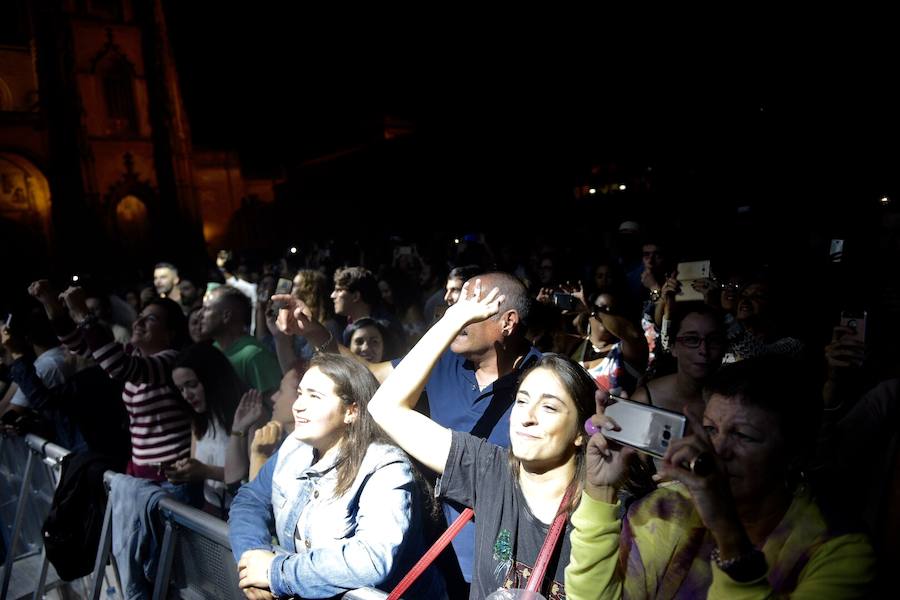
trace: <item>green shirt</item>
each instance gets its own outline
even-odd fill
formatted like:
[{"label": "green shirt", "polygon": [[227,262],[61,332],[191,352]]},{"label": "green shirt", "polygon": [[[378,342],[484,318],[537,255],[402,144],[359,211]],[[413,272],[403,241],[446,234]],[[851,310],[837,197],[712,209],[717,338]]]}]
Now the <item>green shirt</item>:
[{"label": "green shirt", "polygon": [[245,334],[225,350],[217,343],[213,345],[221,350],[231,363],[241,380],[250,387],[262,392],[265,397],[279,387],[282,374],[277,358],[254,338]]}]

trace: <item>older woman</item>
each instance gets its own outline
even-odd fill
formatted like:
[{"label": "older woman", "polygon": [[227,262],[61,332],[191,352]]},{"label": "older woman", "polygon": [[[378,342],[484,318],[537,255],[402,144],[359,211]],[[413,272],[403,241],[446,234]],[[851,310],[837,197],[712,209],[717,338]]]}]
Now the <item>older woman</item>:
[{"label": "older woman", "polygon": [[[873,578],[874,556],[868,540],[861,534],[840,533],[831,527],[799,476],[802,459],[809,450],[816,433],[816,399],[799,386],[796,365],[783,359],[760,357],[723,368],[706,386],[708,397],[702,424],[694,434],[671,443],[658,478],[672,482],[635,503],[621,520],[615,498],[625,476],[630,450],[619,450],[598,432],[589,441],[587,479],[581,505],[573,516],[572,557],[566,572],[566,588],[577,598],[663,597],[670,598],[769,598],[773,597],[832,598],[866,597]],[[587,428],[618,429],[617,425],[599,409]]]}]

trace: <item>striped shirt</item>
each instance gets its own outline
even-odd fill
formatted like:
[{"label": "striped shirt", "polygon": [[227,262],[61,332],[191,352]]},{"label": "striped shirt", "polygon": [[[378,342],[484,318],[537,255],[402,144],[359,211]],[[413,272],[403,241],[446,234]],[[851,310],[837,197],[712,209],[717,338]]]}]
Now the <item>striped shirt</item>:
[{"label": "striped shirt", "polygon": [[123,400],[128,414],[132,451],[132,463],[137,466],[149,466],[160,463],[166,463],[190,456],[191,442],[191,411],[171,382],[171,369],[178,352],[170,348],[144,358],[138,350],[130,345],[123,346],[113,340],[109,333],[101,326],[91,324],[59,337],[61,341],[71,351],[83,356],[91,355],[110,377],[124,381]]}]

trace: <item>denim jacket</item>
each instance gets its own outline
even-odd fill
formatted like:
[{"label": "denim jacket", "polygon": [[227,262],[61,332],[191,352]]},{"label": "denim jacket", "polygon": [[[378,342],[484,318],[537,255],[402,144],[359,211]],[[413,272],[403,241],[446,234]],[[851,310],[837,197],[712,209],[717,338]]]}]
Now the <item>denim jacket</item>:
[{"label": "denim jacket", "polygon": [[[232,504],[229,519],[231,545],[236,562],[246,550],[265,549],[276,553],[269,575],[271,591],[275,596],[299,596],[305,598],[329,598],[359,587],[371,586],[390,591],[426,551],[424,534],[425,512],[409,459],[395,446],[373,443],[368,449],[355,480],[348,491],[340,497],[332,496],[337,474],[333,464],[313,464],[313,448],[290,436],[266,463],[254,480],[241,487]],[[443,583],[435,568],[430,567],[404,597],[441,598],[446,596]],[[273,547],[271,533],[274,529],[280,547]]]}]

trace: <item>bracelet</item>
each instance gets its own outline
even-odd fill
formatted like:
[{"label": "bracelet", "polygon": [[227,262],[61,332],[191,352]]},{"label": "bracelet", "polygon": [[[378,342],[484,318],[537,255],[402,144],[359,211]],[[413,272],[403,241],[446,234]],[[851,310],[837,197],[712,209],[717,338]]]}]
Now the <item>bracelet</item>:
[{"label": "bracelet", "polygon": [[97,316],[90,314],[76,324],[78,327],[84,329],[92,326],[98,322]]},{"label": "bracelet", "polygon": [[768,568],[764,554],[755,548],[748,552],[729,559],[722,559],[718,547],[712,550],[710,557],[720,570],[737,582],[749,582],[758,579],[766,574]]},{"label": "bracelet", "polygon": [[652,302],[655,302],[659,300],[661,296],[661,292],[659,288],[655,290],[651,290],[649,297]]},{"label": "bracelet", "polygon": [[315,347],[316,353],[325,353],[327,347],[331,344],[334,339],[333,333],[329,329],[329,336],[328,340],[324,343],[320,345]]},{"label": "bracelet", "polygon": [[231,433],[232,436],[236,436],[237,437],[242,438],[246,437],[246,433],[241,431],[235,430],[234,429]]}]

